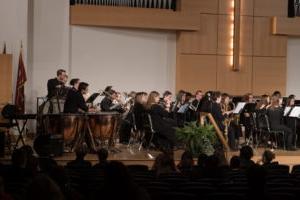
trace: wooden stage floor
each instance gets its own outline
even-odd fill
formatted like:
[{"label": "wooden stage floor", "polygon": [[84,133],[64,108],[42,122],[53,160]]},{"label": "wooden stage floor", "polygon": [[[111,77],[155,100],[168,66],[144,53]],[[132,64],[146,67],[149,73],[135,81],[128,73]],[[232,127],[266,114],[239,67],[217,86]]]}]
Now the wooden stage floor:
[{"label": "wooden stage floor", "polygon": [[[139,151],[137,147],[130,148],[125,145],[119,144],[115,147],[121,151],[117,153],[109,152],[109,160],[117,160],[122,162],[127,165],[134,164],[142,164],[146,165],[150,167],[152,166],[156,156],[161,152],[157,151],[149,151],[143,150]],[[278,149],[274,151],[276,155],[276,159],[280,164],[284,164],[292,166],[300,163],[300,149],[296,151],[286,151]],[[65,153],[61,156],[53,158],[61,165],[65,165],[68,162],[75,159],[75,153]],[[265,149],[263,148],[254,149],[254,154],[253,161],[258,161],[261,157],[262,154]],[[94,165],[97,161],[97,154],[88,154],[85,159],[91,161]],[[176,164],[180,159],[181,155],[183,152],[183,150],[178,150],[174,152],[174,157]],[[238,151],[234,152],[227,152],[226,155],[228,162],[233,155],[237,155],[240,153]],[[10,163],[10,155],[8,155],[3,158],[0,158],[0,162],[6,163]]]}]

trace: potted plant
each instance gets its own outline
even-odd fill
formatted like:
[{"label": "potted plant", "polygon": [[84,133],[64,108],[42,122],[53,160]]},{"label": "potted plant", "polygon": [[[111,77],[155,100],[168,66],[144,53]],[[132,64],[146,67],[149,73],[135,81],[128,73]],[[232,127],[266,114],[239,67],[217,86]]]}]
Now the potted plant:
[{"label": "potted plant", "polygon": [[200,126],[196,121],[194,122],[190,122],[186,123],[183,127],[179,128],[176,128],[176,133],[177,139],[183,143],[188,151],[190,151],[195,157],[202,153],[209,155],[212,155],[214,152],[214,146],[217,141],[217,139],[214,128],[212,125],[206,125]]}]

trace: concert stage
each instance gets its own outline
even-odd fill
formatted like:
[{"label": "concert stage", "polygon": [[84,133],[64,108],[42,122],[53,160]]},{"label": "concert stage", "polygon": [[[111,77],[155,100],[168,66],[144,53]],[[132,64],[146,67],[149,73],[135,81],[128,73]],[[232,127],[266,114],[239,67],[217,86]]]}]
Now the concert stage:
[{"label": "concert stage", "polygon": [[[109,160],[117,160],[122,162],[127,165],[136,164],[141,164],[146,165],[150,167],[153,165],[155,158],[160,152],[158,151],[149,151],[143,150],[139,151],[137,147],[132,147],[130,148],[126,145],[119,144],[115,147],[121,151],[116,153],[112,152],[109,152]],[[275,150],[276,158],[275,160],[281,164],[285,164],[291,166],[298,164],[300,164],[300,149],[296,151],[286,151],[279,149]],[[75,153],[64,153],[63,156],[56,157],[54,158],[60,165],[64,165],[68,162],[75,159]],[[262,154],[265,149],[263,148],[254,149],[254,155],[253,159],[255,162],[259,160]],[[97,154],[88,154],[85,159],[91,161],[94,165],[97,161]],[[178,163],[183,152],[183,150],[178,150],[174,152],[174,158],[176,163]],[[240,154],[237,150],[236,152],[227,152],[226,155],[228,162],[232,156]],[[6,163],[10,163],[10,156],[5,156],[5,158],[0,158],[0,162]]]}]

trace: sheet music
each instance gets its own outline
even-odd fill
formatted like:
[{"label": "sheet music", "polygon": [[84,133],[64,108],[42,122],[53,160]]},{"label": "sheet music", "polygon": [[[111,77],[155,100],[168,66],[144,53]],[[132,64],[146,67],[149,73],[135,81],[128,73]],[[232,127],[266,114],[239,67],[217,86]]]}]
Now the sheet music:
[{"label": "sheet music", "polygon": [[291,111],[292,107],[285,107],[284,114],[284,116],[288,116],[286,115]]},{"label": "sheet music", "polygon": [[177,112],[178,113],[185,113],[188,108],[189,104],[185,104],[181,106]]},{"label": "sheet music", "polygon": [[297,106],[293,108],[289,116],[289,117],[293,117],[300,118],[300,107]]},{"label": "sheet music", "polygon": [[239,102],[233,112],[235,114],[239,114],[245,106],[246,104],[246,102]]}]

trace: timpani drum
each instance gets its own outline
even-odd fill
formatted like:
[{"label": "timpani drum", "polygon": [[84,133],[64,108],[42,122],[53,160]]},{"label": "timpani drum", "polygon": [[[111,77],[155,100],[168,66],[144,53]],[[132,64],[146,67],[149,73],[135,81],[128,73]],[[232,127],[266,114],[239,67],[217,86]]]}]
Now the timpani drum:
[{"label": "timpani drum", "polygon": [[78,114],[47,114],[43,116],[43,121],[45,132],[45,134],[62,135],[63,135],[65,145],[72,144],[75,140],[77,136],[78,138],[78,134],[82,129],[82,127],[84,122],[84,118],[82,115]]},{"label": "timpani drum", "polygon": [[92,134],[95,141],[100,141],[101,144],[105,143],[108,139],[108,143],[109,147],[115,146],[114,145],[114,140],[120,124],[121,115],[117,112],[102,112],[98,113],[89,113],[88,116],[89,126]]}]

